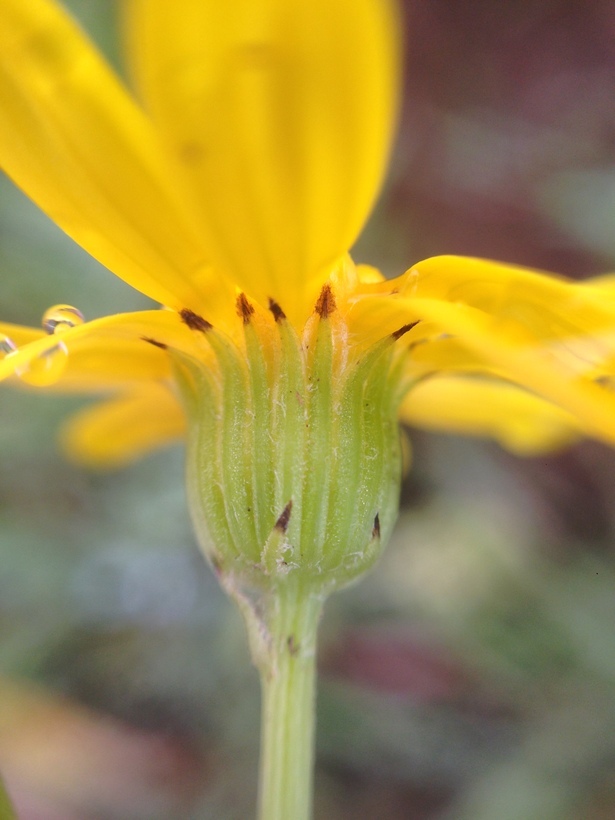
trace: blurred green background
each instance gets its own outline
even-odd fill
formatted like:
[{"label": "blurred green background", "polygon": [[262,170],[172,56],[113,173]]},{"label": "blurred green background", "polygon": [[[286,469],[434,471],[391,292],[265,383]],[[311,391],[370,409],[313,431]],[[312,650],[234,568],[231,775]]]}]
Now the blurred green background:
[{"label": "blurred green background", "polygon": [[[557,457],[519,461],[489,443],[412,433],[413,468],[404,485],[401,522],[383,561],[364,583],[332,599],[325,615],[320,662],[316,817],[325,820],[606,820],[615,816],[615,567],[613,559],[615,462],[612,451],[587,442]],[[240,622],[198,554],[184,502],[182,451],[161,452],[123,472],[96,476],[66,463],[58,453],[55,431],[79,401],[2,389],[0,403],[0,766],[23,820],[240,820],[254,815],[260,695]],[[406,0],[407,84],[402,122],[388,187],[354,257],[397,275],[419,258],[442,253],[481,255],[582,277],[615,268],[615,154],[615,7],[607,0],[529,0],[523,3],[482,0]],[[88,318],[147,306],[147,302],[81,252],[4,179],[0,181],[0,309],[3,320],[36,325],[47,306],[64,302],[78,306]],[[115,30],[116,3],[106,0],[72,0],[68,4],[116,65],[121,66]]]}]

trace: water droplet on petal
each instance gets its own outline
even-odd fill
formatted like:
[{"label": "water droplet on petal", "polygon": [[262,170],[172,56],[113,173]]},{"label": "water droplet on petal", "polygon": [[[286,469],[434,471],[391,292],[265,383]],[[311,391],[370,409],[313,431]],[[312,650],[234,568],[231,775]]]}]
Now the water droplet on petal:
[{"label": "water droplet on petal", "polygon": [[60,304],[49,308],[45,312],[42,318],[42,327],[49,335],[58,334],[84,323],[84,316],[78,309],[72,306],[64,304]]},{"label": "water droplet on petal", "polygon": [[0,333],[0,360],[4,359],[8,354],[15,352],[17,348],[15,344],[10,337]]},{"label": "water droplet on petal", "polygon": [[52,385],[59,380],[66,366],[68,359],[68,351],[64,342],[60,342],[51,348],[21,365],[15,367],[15,374],[25,383],[37,387],[44,387]]}]

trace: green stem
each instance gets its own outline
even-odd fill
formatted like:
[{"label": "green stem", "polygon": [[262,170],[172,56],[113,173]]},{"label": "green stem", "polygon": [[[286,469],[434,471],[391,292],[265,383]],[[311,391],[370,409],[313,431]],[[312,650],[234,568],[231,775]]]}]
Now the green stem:
[{"label": "green stem", "polygon": [[314,736],[316,659],[316,635],[324,598],[292,584],[283,587],[274,599],[275,610],[269,613],[267,626],[271,639],[270,651],[259,659],[263,702],[259,800],[259,820],[309,820],[311,815]]}]

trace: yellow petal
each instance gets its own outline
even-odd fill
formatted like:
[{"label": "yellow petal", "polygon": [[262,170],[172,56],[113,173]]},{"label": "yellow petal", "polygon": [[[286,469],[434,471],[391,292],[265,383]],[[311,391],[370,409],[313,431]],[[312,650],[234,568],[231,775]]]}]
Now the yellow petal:
[{"label": "yellow petal", "polygon": [[[453,325],[443,324],[432,309],[439,304],[452,316],[475,317],[496,341],[531,350],[538,344],[544,358],[550,358],[553,364],[566,370],[568,375],[583,374],[596,380],[613,374],[615,362],[615,304],[609,291],[607,278],[578,283],[504,264],[460,257],[436,257],[419,263],[398,279],[383,283],[363,286],[363,293],[355,298],[349,317],[356,336],[381,337],[407,322],[420,320],[420,324],[412,333],[412,340],[430,341],[429,347],[416,348],[413,359],[446,367],[447,354],[451,354],[451,369],[461,369],[467,353],[498,371],[498,365],[489,352],[469,347],[461,336],[446,341],[443,336],[454,334]],[[431,308],[419,309],[420,303]]]},{"label": "yellow petal", "polygon": [[590,288],[597,288],[608,294],[612,297],[615,293],[615,274],[609,273],[587,279],[582,281],[582,284],[587,286]]},{"label": "yellow petal", "polygon": [[294,320],[302,308],[301,296],[308,280],[326,276],[326,269],[351,246],[369,213],[385,168],[396,110],[399,52],[395,8],[387,0],[236,0],[230,6],[218,0],[132,0],[129,4],[129,42],[137,79],[149,109],[178,157],[190,174],[214,261],[255,298],[274,297]]},{"label": "yellow petal", "polygon": [[58,382],[52,381],[44,388],[53,392],[70,393],[97,393],[112,392],[145,382],[169,380],[171,376],[170,358],[157,348],[140,340],[131,340],[107,338],[103,339],[94,336],[85,338],[70,346],[65,367]]},{"label": "yellow petal", "polygon": [[94,392],[114,390],[138,383],[167,380],[171,378],[171,369],[169,357],[159,348],[140,339],[131,340],[110,338],[87,337],[79,341],[69,353],[66,370],[59,384],[63,392]]},{"label": "yellow petal", "polygon": [[[207,345],[200,346],[200,339],[184,325],[175,311],[157,310],[114,315],[80,325],[56,335],[49,336],[33,329],[10,325],[1,325],[12,339],[23,339],[25,343],[14,352],[0,360],[0,381],[16,374],[28,384],[70,392],[95,391],[110,389],[136,381],[158,380],[168,377],[170,372],[168,357],[164,349],[165,344],[190,356],[202,358],[208,355]],[[28,342],[28,334],[35,338]]]},{"label": "yellow petal", "polygon": [[416,329],[419,342],[410,344],[407,360],[406,373],[410,380],[434,373],[443,372],[452,372],[496,375],[500,377],[504,375],[494,363],[472,350],[464,346],[460,340],[437,331],[432,326],[431,333],[427,330],[427,323],[421,323]]},{"label": "yellow petal", "polygon": [[46,336],[45,332],[38,328],[30,328],[30,327],[0,322],[0,336],[3,336],[18,347],[35,341]]},{"label": "yellow petal", "polygon": [[[202,288],[211,286],[211,297],[216,296],[202,243],[181,198],[176,176],[153,128],[85,37],[53,0],[2,0],[0,7],[0,166],[64,231],[113,272],[155,300],[179,308],[188,306],[199,312],[205,309]],[[218,276],[218,291],[223,287]]]},{"label": "yellow petal", "polygon": [[[615,442],[615,394],[605,388],[615,371],[615,305],[603,288],[589,284],[576,284],[522,269],[490,262],[452,257],[440,257],[419,263],[399,280],[372,286],[372,295],[362,295],[355,299],[350,312],[351,329],[355,337],[385,335],[410,322],[420,323],[405,338],[405,344],[416,345],[409,348],[409,369],[416,362],[418,376],[433,372],[459,371],[489,373],[521,386],[568,411],[578,419],[587,433],[611,442]],[[455,340],[447,348],[447,336]]]},{"label": "yellow petal", "polygon": [[455,304],[477,308],[492,317],[492,326],[505,333],[515,333],[520,341],[553,340],[614,329],[615,310],[611,300],[605,299],[601,289],[515,266],[478,259],[449,256],[442,256],[425,260],[417,264],[402,277],[389,284],[405,297],[439,299]]},{"label": "yellow petal", "polygon": [[400,309],[404,306],[413,317],[418,315],[440,326],[443,332],[453,334],[473,355],[492,367],[505,378],[523,387],[568,411],[578,419],[587,433],[614,443],[615,439],[615,395],[579,374],[571,365],[571,358],[566,349],[560,357],[558,351],[546,346],[522,344],[493,324],[491,318],[476,309],[431,299],[402,299],[398,300]]},{"label": "yellow petal", "polygon": [[142,389],[87,408],[71,418],[62,431],[61,439],[63,447],[71,459],[92,468],[105,469],[120,467],[146,454],[151,451],[179,440],[184,436],[185,422],[181,408],[173,394],[163,386],[154,384]]},{"label": "yellow petal", "polygon": [[453,376],[439,376],[421,381],[407,395],[400,409],[401,419],[411,425],[442,432],[494,438],[504,447],[519,455],[529,456],[553,452],[568,445],[583,434],[577,419],[565,411],[509,383]]}]

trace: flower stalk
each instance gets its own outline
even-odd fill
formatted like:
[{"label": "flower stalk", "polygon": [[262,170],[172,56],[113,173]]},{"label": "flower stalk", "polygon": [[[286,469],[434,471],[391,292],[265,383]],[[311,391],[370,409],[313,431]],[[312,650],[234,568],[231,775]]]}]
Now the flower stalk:
[{"label": "flower stalk", "polygon": [[295,584],[286,584],[271,599],[271,610],[268,614],[269,652],[261,656],[259,664],[262,693],[262,723],[259,789],[259,820],[308,820],[311,814],[314,744],[316,657],[317,630],[323,604],[323,597]]}]

